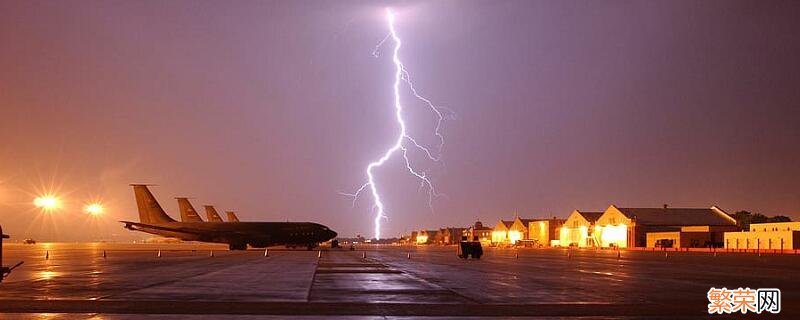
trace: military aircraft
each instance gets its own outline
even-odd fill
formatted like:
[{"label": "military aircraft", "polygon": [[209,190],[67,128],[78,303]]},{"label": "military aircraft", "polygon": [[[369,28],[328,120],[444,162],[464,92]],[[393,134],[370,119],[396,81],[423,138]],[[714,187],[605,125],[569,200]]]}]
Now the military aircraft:
[{"label": "military aircraft", "polygon": [[178,222],[172,219],[162,208],[146,185],[140,184],[132,184],[139,213],[139,222],[121,221],[126,229],[189,241],[196,241],[228,244],[231,250],[246,250],[248,245],[259,248],[278,245],[295,246],[306,246],[310,251],[320,243],[336,238],[337,233],[325,226],[317,223],[306,222]]},{"label": "military aircraft", "polygon": [[240,221],[238,217],[236,215],[234,211],[226,211],[227,216],[228,218],[228,222],[238,222]]},{"label": "military aircraft", "polygon": [[181,222],[203,222],[202,218],[199,215],[186,197],[176,197],[179,205],[179,209],[181,216]]},{"label": "military aircraft", "polygon": [[209,205],[204,205],[205,211],[206,211],[207,219],[210,222],[224,222],[221,217],[213,206]]},{"label": "military aircraft", "polygon": [[[192,205],[186,197],[175,197],[178,201],[181,215],[181,222],[203,222],[203,220],[196,211]],[[224,222],[217,212],[213,206],[204,206],[206,210],[207,214],[208,221],[213,222]],[[233,211],[226,211],[228,222],[238,222],[240,221]]]}]

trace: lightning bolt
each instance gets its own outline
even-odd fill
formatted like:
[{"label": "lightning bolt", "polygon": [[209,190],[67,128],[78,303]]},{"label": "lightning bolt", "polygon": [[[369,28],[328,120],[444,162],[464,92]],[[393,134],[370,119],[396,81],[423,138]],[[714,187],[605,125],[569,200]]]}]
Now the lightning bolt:
[{"label": "lightning bolt", "polygon": [[445,116],[441,110],[428,99],[420,95],[414,87],[409,73],[405,68],[399,57],[399,52],[402,42],[397,34],[394,24],[396,15],[387,7],[386,14],[389,31],[388,35],[376,45],[373,55],[377,57],[380,47],[391,38],[395,45],[392,51],[392,61],[395,67],[393,87],[395,117],[400,129],[394,144],[387,149],[380,158],[368,164],[366,168],[367,181],[353,193],[344,195],[353,196],[353,206],[361,193],[368,189],[372,197],[375,211],[374,224],[375,239],[380,239],[381,221],[387,218],[385,209],[373,174],[375,169],[382,166],[396,153],[401,153],[406,170],[420,181],[420,190],[425,187],[428,192],[428,206],[432,210],[433,199],[439,195],[425,172],[420,172],[413,167],[409,158],[409,147],[421,152],[430,160],[440,162],[440,156],[435,156],[428,147],[424,146],[407,133],[400,96],[402,83],[406,84],[410,93],[417,99],[423,102],[437,117],[434,133],[439,141],[436,154],[440,155],[444,142],[444,138],[440,131]]}]

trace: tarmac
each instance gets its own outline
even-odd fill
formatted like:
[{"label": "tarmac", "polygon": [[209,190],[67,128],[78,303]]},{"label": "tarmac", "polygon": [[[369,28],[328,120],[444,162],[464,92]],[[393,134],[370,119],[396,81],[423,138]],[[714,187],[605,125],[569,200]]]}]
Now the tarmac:
[{"label": "tarmac", "polygon": [[456,246],[364,246],[352,251],[344,249],[302,250],[270,249],[266,257],[264,250],[228,251],[226,246],[199,244],[45,244],[27,245],[6,243],[4,265],[26,261],[0,285],[0,319],[94,318],[99,319],[209,319],[222,317],[237,319],[279,319],[287,317],[309,319],[353,318],[362,319],[457,318],[614,319],[692,319],[729,318],[733,316],[709,315],[707,293],[710,288],[780,288],[782,293],[781,314],[739,314],[738,318],[777,319],[800,318],[800,279],[797,275],[800,255],[730,253],[545,249],[488,249],[481,260],[463,260],[456,257]]}]

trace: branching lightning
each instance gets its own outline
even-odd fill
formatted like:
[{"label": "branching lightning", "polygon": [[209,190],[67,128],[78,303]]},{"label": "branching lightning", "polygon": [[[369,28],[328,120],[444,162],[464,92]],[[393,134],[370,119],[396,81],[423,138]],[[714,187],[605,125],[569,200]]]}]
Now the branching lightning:
[{"label": "branching lightning", "polygon": [[[394,144],[387,149],[380,158],[370,163],[366,168],[367,181],[354,193],[345,195],[353,196],[353,206],[360,194],[368,188],[372,197],[375,211],[374,226],[375,239],[380,239],[381,221],[387,218],[385,208],[374,177],[374,170],[384,164],[396,153],[401,152],[407,172],[420,180],[420,188],[426,188],[428,193],[428,206],[432,209],[433,199],[439,195],[436,191],[433,184],[424,171],[420,172],[413,167],[409,158],[409,147],[422,152],[428,159],[436,162],[440,161],[440,156],[444,142],[444,138],[440,131],[441,126],[445,118],[441,110],[428,99],[420,95],[414,87],[409,74],[399,57],[399,52],[402,42],[396,32],[394,24],[396,15],[387,7],[386,14],[389,31],[388,35],[376,45],[373,55],[377,57],[380,47],[391,38],[395,45],[392,51],[392,61],[395,67],[394,80],[393,85],[395,117],[400,129]],[[403,107],[400,96],[402,83],[406,84],[410,93],[417,99],[423,102],[437,117],[434,133],[440,142],[434,156],[429,147],[424,146],[407,133],[405,121],[403,117]]]}]

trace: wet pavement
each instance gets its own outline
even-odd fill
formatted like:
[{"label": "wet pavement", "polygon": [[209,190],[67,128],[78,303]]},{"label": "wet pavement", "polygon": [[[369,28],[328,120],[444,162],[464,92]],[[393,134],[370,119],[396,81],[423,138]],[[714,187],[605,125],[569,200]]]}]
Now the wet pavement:
[{"label": "wet pavement", "polygon": [[99,244],[6,244],[5,265],[21,260],[26,261],[0,287],[0,318],[42,319],[59,318],[135,319],[146,318],[215,318],[221,315],[242,319],[292,316],[310,319],[347,318],[372,319],[434,317],[531,317],[545,319],[640,319],[708,318],[706,294],[710,287],[778,288],[782,290],[783,311],[777,316],[748,314],[747,318],[791,318],[800,316],[800,277],[796,276],[800,255],[669,252],[545,249],[487,249],[482,260],[460,260],[455,255],[455,247],[367,247],[356,250],[293,251],[272,248],[266,258],[263,250],[229,251],[223,246],[186,244]]}]

